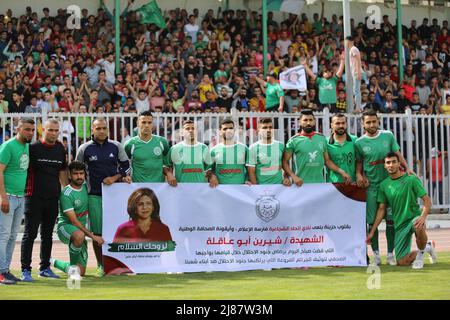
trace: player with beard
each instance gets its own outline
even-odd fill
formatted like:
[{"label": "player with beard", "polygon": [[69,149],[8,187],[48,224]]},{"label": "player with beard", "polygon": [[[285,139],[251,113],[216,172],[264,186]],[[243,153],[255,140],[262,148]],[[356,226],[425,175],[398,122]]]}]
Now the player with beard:
[{"label": "player with beard", "polygon": [[10,273],[10,266],[14,250],[17,234],[21,224],[24,213],[25,203],[24,193],[27,177],[27,172],[29,165],[29,144],[32,140],[35,130],[35,123],[33,119],[27,118],[21,118],[18,123],[17,131],[17,135],[0,146],[0,191],[1,203],[0,224],[0,284],[14,284],[21,280]]},{"label": "player with beard", "polygon": [[[332,135],[327,140],[327,150],[332,161],[350,175],[352,182],[356,182],[356,169],[355,142],[357,137],[352,135],[347,132],[347,120],[345,115],[339,113],[332,116],[331,123]],[[337,183],[343,183],[344,179],[342,175],[333,171],[328,171],[327,180],[328,182]]]},{"label": "player with beard", "polygon": [[[333,171],[341,175],[344,179],[345,183],[351,183],[351,176],[346,172],[333,163],[329,156],[327,149],[327,139],[321,134],[314,131],[315,125],[315,118],[311,110],[303,110],[300,119],[300,123],[301,129],[300,133],[292,137],[286,145],[286,149],[283,156],[283,169],[292,179],[293,183],[300,187],[304,183],[321,183],[325,182],[324,171],[324,164]],[[294,173],[289,164],[290,159],[294,156],[296,171]]]},{"label": "player with beard", "polygon": [[[379,130],[380,123],[376,112],[372,110],[366,110],[362,116],[362,120],[365,134],[356,140],[355,145],[357,163],[356,164],[356,173],[357,185],[360,187],[368,187],[366,205],[366,222],[371,229],[375,220],[377,209],[377,195],[379,186],[382,181],[389,176],[383,165],[385,156],[390,152],[395,152],[398,156],[401,164],[409,175],[414,173],[409,169],[405,159],[400,152],[400,148],[392,132],[388,131]],[[386,215],[386,235],[388,248],[387,263],[391,265],[396,265],[393,253],[395,235],[391,212],[389,209]],[[379,253],[378,236],[377,230],[372,239],[372,249],[375,257],[374,258],[373,264],[377,265],[381,264],[381,257]]]},{"label": "player with beard", "polygon": [[[369,244],[374,236],[377,232],[377,228],[386,214],[386,207],[389,206],[392,210],[392,215],[394,223],[395,235],[395,252],[398,266],[408,266],[412,264],[412,269],[422,269],[424,264],[423,260],[423,256],[425,252],[429,253],[431,263],[436,263],[437,257],[435,253],[433,241],[428,241],[426,230],[426,220],[431,208],[432,203],[421,182],[415,175],[409,175],[400,170],[400,158],[396,152],[389,152],[384,160],[384,166],[389,175],[386,179],[381,182],[377,197],[378,205],[377,215],[366,241]],[[411,251],[412,234],[415,234],[418,251]],[[424,206],[421,213],[420,207],[417,201],[418,198],[422,198]]]},{"label": "player with beard", "polygon": [[73,161],[68,165],[70,180],[70,184],[63,188],[60,195],[60,212],[58,218],[57,234],[60,240],[69,247],[70,262],[66,262],[59,260],[51,259],[51,264],[56,268],[67,273],[70,266],[78,266],[79,270],[74,276],[82,276],[85,274],[88,258],[88,254],[87,243],[85,237],[90,237],[99,247],[105,242],[101,236],[97,236],[90,230],[86,229],[89,211],[89,199],[87,187],[85,182],[86,174],[86,168],[85,164],[79,161]]}]

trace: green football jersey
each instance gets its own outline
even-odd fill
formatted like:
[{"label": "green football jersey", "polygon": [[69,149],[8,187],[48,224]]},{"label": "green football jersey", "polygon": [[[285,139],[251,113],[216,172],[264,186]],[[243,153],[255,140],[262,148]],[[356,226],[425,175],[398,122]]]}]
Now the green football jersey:
[{"label": "green football jersey", "polygon": [[248,153],[248,147],[241,143],[236,143],[232,145],[225,145],[221,143],[212,148],[210,152],[212,163],[212,167],[217,177],[220,184],[244,184],[246,180],[246,164]]},{"label": "green football jersey", "polygon": [[389,177],[381,182],[378,192],[377,201],[380,203],[384,203],[391,208],[394,222],[394,227],[397,228],[403,224],[420,215],[421,213],[420,207],[418,203],[418,198],[421,198],[427,194],[420,179],[414,175],[403,174],[402,176],[396,179]]},{"label": "green football jersey", "polygon": [[326,138],[320,133],[315,133],[310,136],[298,134],[291,138],[286,145],[286,151],[293,154],[296,169],[295,174],[302,179],[304,183],[321,183],[325,182],[324,173],[324,153],[327,152],[326,146],[327,144]]},{"label": "green football jersey", "polygon": [[337,98],[336,89],[338,81],[338,76],[334,76],[328,79],[327,79],[319,77],[316,78],[316,84],[318,88],[319,98],[320,103],[323,104],[333,104],[337,102]]},{"label": "green football jersey", "polygon": [[[336,141],[331,137],[327,138],[327,150],[330,158],[336,165],[347,173],[351,177],[353,182],[356,181],[356,163],[355,146],[356,136],[351,135],[347,133],[347,140],[342,144]],[[333,183],[340,183],[344,182],[342,175],[331,170],[327,170],[327,181]]]},{"label": "green football jersey", "polygon": [[274,108],[280,104],[280,96],[284,96],[284,92],[279,83],[271,84],[267,81],[266,93],[265,91],[266,101],[266,111],[278,111]]},{"label": "green football jersey", "polygon": [[18,196],[24,196],[24,192],[26,184],[28,168],[30,160],[29,155],[29,144],[27,143],[23,144],[19,142],[15,136],[0,145],[0,163],[4,164],[6,167],[3,174],[4,176],[4,186],[7,194]]},{"label": "green football jersey", "polygon": [[249,151],[248,161],[247,165],[255,168],[257,184],[281,184],[283,180],[282,167],[282,160],[284,149],[285,149],[284,144],[275,140],[270,144],[265,144],[259,141],[250,146]]},{"label": "green football jersey", "polygon": [[400,148],[392,132],[388,131],[380,130],[376,136],[370,137],[364,135],[357,139],[355,143],[356,159],[363,161],[363,169],[371,187],[377,187],[382,181],[388,177],[388,174],[384,167],[384,159],[389,152],[396,152],[400,150]]},{"label": "green football jersey", "polygon": [[86,226],[88,218],[88,193],[86,183],[84,183],[80,189],[73,188],[70,184],[65,187],[61,192],[60,197],[60,210],[58,218],[58,225],[67,224],[71,224],[71,223],[66,214],[69,210],[73,210],[77,216],[78,220],[82,225]]},{"label": "green football jersey", "polygon": [[211,169],[211,160],[208,147],[202,143],[197,143],[193,145],[186,144],[185,142],[180,142],[170,148],[168,158],[169,166],[173,167],[175,175],[177,181],[183,183],[206,183],[205,172]]},{"label": "green football jersey", "polygon": [[165,182],[163,171],[163,167],[168,165],[168,161],[167,157],[169,152],[169,145],[167,140],[163,137],[156,135],[152,135],[152,138],[146,142],[142,140],[137,136],[132,138],[125,143],[124,149],[131,161],[132,173],[132,182]]}]

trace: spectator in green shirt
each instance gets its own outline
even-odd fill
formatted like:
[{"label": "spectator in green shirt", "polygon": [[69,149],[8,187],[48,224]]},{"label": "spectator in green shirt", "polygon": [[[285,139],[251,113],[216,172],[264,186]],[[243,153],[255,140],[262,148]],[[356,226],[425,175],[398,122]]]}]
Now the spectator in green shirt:
[{"label": "spectator in green shirt", "polygon": [[14,284],[20,280],[10,273],[10,266],[14,249],[17,234],[23,218],[25,206],[25,188],[29,163],[29,144],[33,137],[35,130],[35,123],[33,119],[23,118],[19,120],[16,136],[1,145],[0,150],[0,189],[1,203],[0,224],[0,284]]},{"label": "spectator in green shirt", "polygon": [[284,112],[284,92],[277,80],[277,75],[272,71],[267,77],[267,81],[262,80],[262,79],[255,75],[253,75],[258,83],[260,84],[266,97],[266,111],[273,111]]},{"label": "spectator in green shirt", "polygon": [[341,54],[339,68],[334,76],[332,70],[327,67],[322,68],[321,76],[318,77],[310,68],[306,60],[302,58],[301,63],[304,67],[306,72],[315,82],[318,87],[319,95],[319,101],[322,108],[328,107],[332,111],[336,109],[337,98],[336,91],[338,80],[343,74],[345,62],[345,58],[343,54]]}]

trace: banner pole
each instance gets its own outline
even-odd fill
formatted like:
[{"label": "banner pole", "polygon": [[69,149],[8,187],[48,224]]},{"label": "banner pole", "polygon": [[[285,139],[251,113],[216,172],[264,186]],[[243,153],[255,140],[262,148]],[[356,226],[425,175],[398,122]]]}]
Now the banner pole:
[{"label": "banner pole", "polygon": [[268,53],[268,49],[267,30],[267,23],[268,25],[267,16],[267,0],[262,0],[262,10],[263,30],[262,38],[263,42],[263,63],[264,77],[268,76],[267,75],[268,69],[268,61],[267,57]]}]

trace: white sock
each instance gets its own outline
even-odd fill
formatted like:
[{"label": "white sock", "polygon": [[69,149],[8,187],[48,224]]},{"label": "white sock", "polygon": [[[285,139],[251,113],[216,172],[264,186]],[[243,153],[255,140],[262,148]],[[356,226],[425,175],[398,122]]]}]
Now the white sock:
[{"label": "white sock", "polygon": [[49,261],[51,266],[54,267],[54,263],[56,259],[52,258],[51,257]]},{"label": "white sock", "polygon": [[379,251],[373,251],[374,255],[378,256],[379,255]]},{"label": "white sock", "polygon": [[431,242],[427,242],[426,246],[423,251],[424,251],[428,253],[430,253],[432,248],[432,246]]},{"label": "white sock", "polygon": [[423,258],[424,250],[419,250],[418,252],[415,260],[423,260]]}]

